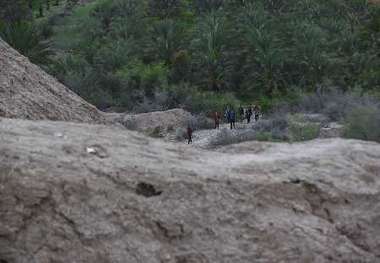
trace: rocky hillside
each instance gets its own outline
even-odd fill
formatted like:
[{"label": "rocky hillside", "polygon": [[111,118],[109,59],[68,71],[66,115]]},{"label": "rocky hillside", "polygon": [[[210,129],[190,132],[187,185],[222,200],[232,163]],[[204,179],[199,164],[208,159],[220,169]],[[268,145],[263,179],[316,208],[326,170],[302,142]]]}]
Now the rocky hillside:
[{"label": "rocky hillside", "polygon": [[17,118],[37,120],[43,119],[81,122],[100,123],[104,122],[103,116],[94,106],[86,102],[55,79],[43,71],[37,66],[30,63],[28,59],[21,55],[2,40],[0,38],[0,117]]},{"label": "rocky hillside", "polygon": [[13,263],[76,262],[149,263],[308,262],[380,262],[380,145],[376,143],[337,139],[318,140],[296,144],[248,143],[233,145],[210,152],[183,145],[167,143],[115,127],[60,122],[15,120],[2,118],[0,125],[0,262]]}]

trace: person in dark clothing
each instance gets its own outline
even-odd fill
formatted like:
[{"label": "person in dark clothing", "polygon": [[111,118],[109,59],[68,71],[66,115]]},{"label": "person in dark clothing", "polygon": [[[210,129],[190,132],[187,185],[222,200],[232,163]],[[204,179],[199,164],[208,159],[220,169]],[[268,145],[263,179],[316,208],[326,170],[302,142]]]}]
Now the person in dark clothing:
[{"label": "person in dark clothing", "polygon": [[246,115],[247,123],[250,123],[251,118],[252,114],[253,114],[252,109],[253,108],[249,107],[248,108],[246,111]]},{"label": "person in dark clothing", "polygon": [[187,130],[188,144],[192,143],[192,137],[193,129],[189,126],[188,125]]},{"label": "person in dark clothing", "polygon": [[257,122],[259,119],[260,111],[260,107],[257,105],[254,106],[255,121]]},{"label": "person in dark clothing", "polygon": [[224,113],[224,117],[227,123],[229,123],[230,122],[229,117],[230,113],[230,109],[231,108],[227,107]]},{"label": "person in dark clothing", "polygon": [[236,114],[234,110],[232,108],[229,112],[228,117],[230,125],[230,129],[231,129],[235,128],[236,116]]},{"label": "person in dark clothing", "polygon": [[242,121],[243,121],[245,116],[243,115],[245,115],[244,112],[244,108],[240,105],[239,109],[238,110],[239,116],[241,120]]},{"label": "person in dark clothing", "polygon": [[215,125],[215,129],[219,129],[220,120],[220,116],[219,112],[215,111],[217,112],[214,112],[213,116]]}]

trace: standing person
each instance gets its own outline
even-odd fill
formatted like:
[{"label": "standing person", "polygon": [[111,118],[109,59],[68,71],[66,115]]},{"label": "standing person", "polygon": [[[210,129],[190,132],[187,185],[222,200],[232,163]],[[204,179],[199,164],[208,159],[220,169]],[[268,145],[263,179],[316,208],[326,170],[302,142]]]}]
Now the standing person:
[{"label": "standing person", "polygon": [[189,124],[187,128],[188,143],[188,144],[192,143],[192,136],[193,130],[190,126]]},{"label": "standing person", "polygon": [[232,108],[229,112],[229,117],[230,129],[236,128],[235,126],[236,118],[236,114],[234,110]]},{"label": "standing person", "polygon": [[220,119],[220,115],[218,111],[215,111],[214,114],[213,118],[214,116],[215,129],[219,129]]},{"label": "standing person", "polygon": [[226,107],[228,108],[226,108],[224,116],[227,123],[230,123],[230,112],[231,110],[229,106]]},{"label": "standing person", "polygon": [[238,110],[239,116],[242,122],[244,119],[244,108],[240,105]]},{"label": "standing person", "polygon": [[247,123],[250,123],[251,118],[252,114],[253,116],[252,107],[248,107],[248,109],[246,109],[246,115]]},{"label": "standing person", "polygon": [[255,119],[256,123],[259,119],[260,111],[260,107],[257,105],[254,106]]},{"label": "standing person", "polygon": [[227,107],[224,112],[224,121],[229,122],[229,117],[228,119],[229,111],[228,107]]}]

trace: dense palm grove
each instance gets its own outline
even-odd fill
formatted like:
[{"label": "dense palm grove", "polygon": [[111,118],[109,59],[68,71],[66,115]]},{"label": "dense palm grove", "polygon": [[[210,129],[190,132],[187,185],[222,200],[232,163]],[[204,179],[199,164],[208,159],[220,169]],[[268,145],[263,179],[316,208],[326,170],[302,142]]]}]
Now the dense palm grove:
[{"label": "dense palm grove", "polygon": [[344,91],[375,92],[380,91],[380,7],[363,0],[165,0],[96,0],[81,6],[77,1],[35,0],[2,1],[0,9],[2,19],[0,35],[34,62],[39,64],[76,92],[102,109],[108,108],[141,111],[183,106],[193,111],[202,111],[228,104],[258,102],[265,108],[280,100],[295,101],[301,94],[334,87]]}]

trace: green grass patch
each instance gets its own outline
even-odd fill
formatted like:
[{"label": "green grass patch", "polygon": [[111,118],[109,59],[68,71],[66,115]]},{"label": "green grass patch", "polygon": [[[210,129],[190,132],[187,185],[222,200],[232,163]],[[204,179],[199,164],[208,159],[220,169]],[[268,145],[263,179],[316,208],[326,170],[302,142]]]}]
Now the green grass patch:
[{"label": "green grass patch", "polygon": [[292,142],[293,141],[305,141],[314,139],[318,137],[319,136],[320,126],[319,124],[311,123],[303,123],[291,122],[289,126],[289,136]]}]

